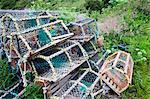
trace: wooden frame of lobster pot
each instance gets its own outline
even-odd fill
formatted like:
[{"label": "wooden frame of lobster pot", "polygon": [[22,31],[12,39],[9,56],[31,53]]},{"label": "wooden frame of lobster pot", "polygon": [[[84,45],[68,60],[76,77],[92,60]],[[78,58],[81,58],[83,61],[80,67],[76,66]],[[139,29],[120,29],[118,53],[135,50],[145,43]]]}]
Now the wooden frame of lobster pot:
[{"label": "wooden frame of lobster pot", "polygon": [[[49,47],[58,43],[72,36],[73,34],[74,33],[70,33],[69,30],[61,20],[59,20],[46,24],[42,25],[27,29],[23,31],[16,30],[9,32],[5,32],[5,27],[3,22],[3,32],[2,36],[3,44],[4,45],[3,48],[7,56],[9,61],[11,61],[11,58],[16,57],[20,59],[22,57],[26,58],[33,54],[34,54]],[[3,21],[4,20],[6,16],[7,16],[12,19],[13,19],[12,16],[8,15],[3,17]],[[15,21],[14,24],[14,25],[18,25]],[[45,16],[38,16],[42,18]],[[14,26],[14,28],[17,28],[17,26]],[[23,20],[27,20],[29,19],[25,19]],[[55,26],[55,30],[53,29]],[[21,22],[20,20],[19,22]],[[13,24],[13,21],[12,22]]]},{"label": "wooden frame of lobster pot", "polygon": [[68,26],[69,30],[75,34],[71,39],[76,40],[78,40],[80,42],[88,41],[92,38],[95,37],[95,39],[97,39],[99,35],[99,30],[97,25],[96,20],[89,18],[88,18],[75,22],[71,22]]},{"label": "wooden frame of lobster pot", "polygon": [[103,66],[102,67],[100,71],[100,75],[99,75],[102,80],[114,91],[119,95],[120,95],[120,93],[127,89],[132,80],[133,66],[134,63],[133,62],[132,58],[129,53],[121,51],[117,51],[119,52],[116,52],[108,57],[105,61]]},{"label": "wooden frame of lobster pot", "polygon": [[31,60],[31,64],[34,69],[34,71],[36,74],[36,80],[46,80],[50,82],[51,81],[55,82],[63,78],[69,74],[69,73],[77,68],[86,61],[88,60],[87,55],[87,54],[83,48],[80,44],[80,43],[72,41],[67,41],[53,48],[43,52],[44,53],[39,53],[41,54],[36,56]]},{"label": "wooden frame of lobster pot", "polygon": [[50,97],[55,97],[57,99],[65,98],[69,99],[71,98],[76,99],[74,98],[84,99],[88,98],[95,99],[95,96],[101,95],[101,94],[103,91],[102,87],[102,83],[98,75],[98,73],[96,73],[89,68],[85,70],[82,70],[71,79],[63,86],[54,94]]}]

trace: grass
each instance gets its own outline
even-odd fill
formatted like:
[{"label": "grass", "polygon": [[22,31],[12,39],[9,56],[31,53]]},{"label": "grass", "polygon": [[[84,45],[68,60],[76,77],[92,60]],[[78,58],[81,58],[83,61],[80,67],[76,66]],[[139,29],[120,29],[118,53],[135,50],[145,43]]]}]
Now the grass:
[{"label": "grass", "polygon": [[2,60],[0,60],[0,90],[8,90],[11,86],[12,88],[12,84],[13,86],[18,80],[19,79],[14,70],[8,65],[6,61]]},{"label": "grass", "polygon": [[[132,10],[127,3],[128,6],[125,7],[121,5],[121,6],[118,7],[118,10],[116,6],[114,11],[114,9],[113,9],[106,13],[108,14],[103,14],[104,17],[111,16],[113,12],[113,16],[116,15],[116,16],[119,15],[123,17],[123,21],[127,24],[127,28],[123,29],[121,33],[117,34],[113,33],[111,33],[108,35],[106,35],[104,34],[105,39],[104,44],[106,48],[110,48],[113,46],[111,45],[123,44],[121,43],[128,45],[128,50],[131,54],[134,60],[134,68],[132,84],[127,90],[122,93],[122,98],[125,99],[127,98],[132,99],[142,98],[143,99],[148,99],[150,95],[150,67],[149,69],[150,63],[150,31],[148,23],[149,23],[149,16],[145,15],[141,12],[136,11],[136,13],[135,17],[132,16],[133,12],[133,8]],[[122,13],[123,14],[120,14],[120,10]],[[122,6],[122,7],[122,9],[119,8],[121,7]],[[125,8],[127,9],[124,9]]]}]

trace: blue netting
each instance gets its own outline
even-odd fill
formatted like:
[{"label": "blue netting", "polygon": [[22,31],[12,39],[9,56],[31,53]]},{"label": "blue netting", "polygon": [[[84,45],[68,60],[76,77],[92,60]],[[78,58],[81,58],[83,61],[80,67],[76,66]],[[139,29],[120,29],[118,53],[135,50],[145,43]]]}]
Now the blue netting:
[{"label": "blue netting", "polygon": [[43,29],[40,29],[38,32],[38,38],[41,46],[45,45],[51,42],[51,41],[48,36]]},{"label": "blue netting", "polygon": [[95,51],[94,50],[94,49],[91,43],[89,41],[87,44],[86,42],[83,46],[83,47],[86,51],[87,52]]},{"label": "blue netting", "polygon": [[67,66],[69,61],[67,55],[65,54],[60,54],[60,55],[53,58],[51,60],[52,63],[55,68],[59,68],[62,67]]},{"label": "blue netting", "polygon": [[50,32],[51,36],[54,37],[57,35],[57,30],[53,29],[51,29]]},{"label": "blue netting", "polygon": [[39,58],[37,58],[33,60],[33,63],[35,67],[38,74],[39,75],[44,74],[44,73],[49,71],[50,69],[50,67],[47,61],[44,60]]},{"label": "blue netting", "polygon": [[88,82],[84,80],[79,81],[88,87],[90,87],[92,84],[92,82]]},{"label": "blue netting", "polygon": [[80,87],[79,88],[80,93],[81,91],[80,98],[78,99],[82,99],[85,94],[86,90],[86,88],[82,86]]},{"label": "blue netting", "polygon": [[50,18],[41,18],[43,19],[39,19],[40,25],[41,25],[45,24],[50,23]]},{"label": "blue netting", "polygon": [[24,25],[25,29],[26,29],[37,26],[37,23],[35,19],[29,19],[31,20],[27,20]]},{"label": "blue netting", "polygon": [[87,75],[84,76],[84,77],[80,82],[84,84],[88,87],[90,87],[96,79],[97,77],[94,73],[88,72]]},{"label": "blue netting", "polygon": [[60,36],[68,33],[62,25],[63,24],[55,24],[54,26],[50,27],[49,31],[52,37]]}]

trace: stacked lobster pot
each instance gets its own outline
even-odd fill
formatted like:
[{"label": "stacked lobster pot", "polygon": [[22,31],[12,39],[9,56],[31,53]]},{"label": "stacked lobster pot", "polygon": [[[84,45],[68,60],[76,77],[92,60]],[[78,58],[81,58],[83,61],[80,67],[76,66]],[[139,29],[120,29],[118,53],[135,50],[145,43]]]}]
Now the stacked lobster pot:
[{"label": "stacked lobster pot", "polygon": [[[67,80],[67,82],[63,84],[63,85],[60,89],[56,90],[54,94],[52,96],[57,99],[71,99],[69,98],[78,99],[91,99],[100,98],[101,96],[105,91],[103,88],[103,83],[99,76],[99,72],[102,65],[105,59],[109,53],[109,51],[106,51],[104,55],[101,55],[101,51],[98,51],[95,45],[96,45],[97,34],[99,33],[98,30],[95,20],[91,19],[88,18],[77,22],[71,23],[68,26],[69,30],[74,33],[75,33],[73,37],[69,39],[71,39],[73,41],[78,41],[81,45],[83,48],[85,52],[87,61],[80,65],[80,69],[76,70],[76,72],[72,74],[71,78]],[[77,50],[76,52],[78,52]]]},{"label": "stacked lobster pot", "polygon": [[[65,25],[62,20],[58,20],[49,13],[47,12],[38,13],[40,12],[34,12],[33,16],[29,17],[29,13],[23,14],[19,15],[15,16],[12,14],[5,14],[2,18],[2,32],[3,50],[7,57],[10,64],[13,68],[19,68],[21,80],[25,88],[31,82],[33,82],[43,86],[43,90],[44,98],[48,98],[69,99],[71,98],[76,99],[95,99],[101,97],[101,95],[108,92],[108,88],[119,94],[126,89],[131,81],[132,76],[133,62],[131,57],[129,53],[123,52],[119,52],[114,54],[107,59],[106,58],[110,52],[106,51],[103,55],[101,50],[96,47],[97,38],[99,37],[99,31],[95,20],[88,18],[75,22],[71,22],[68,26]],[[34,77],[34,79],[27,79],[26,76],[27,73],[31,73]],[[114,76],[111,71],[114,70]],[[118,75],[118,79],[114,78]],[[126,80],[120,80],[124,78]]]},{"label": "stacked lobster pot", "polygon": [[[31,23],[30,20],[29,19],[32,15],[32,17],[38,14],[39,12],[24,11],[4,10],[0,10],[0,55],[2,59],[6,56],[11,66],[12,64],[13,73],[16,73],[16,75],[12,75],[15,77],[11,78],[15,81],[11,83],[11,86],[9,86],[4,90],[0,90],[0,98],[4,99],[9,98],[13,98],[22,95],[22,94],[25,90],[23,86],[24,84],[21,78],[21,75],[18,75],[19,71],[20,72],[18,67],[17,64],[19,59],[21,59],[20,55],[15,48],[12,42],[12,33],[15,32],[17,33],[18,32],[23,29],[20,28],[16,26],[21,25],[23,25],[23,23],[24,21],[24,24],[27,23]],[[18,20],[22,18],[29,18],[26,20],[29,20],[28,22],[27,21],[25,22],[26,19],[23,20],[25,21],[20,20]],[[29,26],[28,28],[32,27],[28,25]],[[27,27],[26,28],[27,30]]]},{"label": "stacked lobster pot", "polygon": [[[44,94],[45,98],[54,96],[52,97],[62,98],[67,97],[63,95],[66,93],[62,93],[61,95],[57,95],[61,89],[65,89],[62,87],[66,87],[68,88],[64,91],[70,90],[72,90],[67,87],[70,82],[74,79],[75,82],[79,82],[81,80],[83,79],[82,85],[85,86],[83,82],[87,83],[91,80],[91,85],[87,87],[83,94],[88,93],[83,97],[87,97],[88,94],[92,94],[92,97],[94,97],[102,92],[102,90],[101,90],[97,93],[90,93],[88,89],[93,86],[94,87],[97,83],[101,81],[99,78],[98,74],[101,63],[107,55],[105,53],[104,57],[100,57],[98,56],[98,52],[95,45],[96,41],[95,40],[95,36],[94,32],[90,32],[87,34],[92,36],[87,37],[85,31],[81,32],[81,35],[84,34],[82,39],[80,38],[78,39],[78,35],[74,34],[70,39],[68,39],[64,42],[62,42],[53,47],[52,48],[42,52],[31,60],[31,64],[34,69],[36,75],[35,80],[38,83],[43,85]],[[83,24],[87,24],[94,22],[91,18],[89,22]],[[74,91],[71,97],[75,97],[80,98],[77,96],[73,96],[73,94],[77,94]],[[85,74],[80,74],[80,71],[87,73]],[[91,73],[95,79],[90,78]],[[71,29],[73,27],[68,26],[70,31]],[[75,85],[71,86],[70,87],[75,87],[78,87]],[[89,77],[86,82],[86,78],[88,77],[89,75]],[[75,33],[75,31],[71,31],[71,32]],[[102,58],[100,61],[99,58]],[[76,79],[79,78],[79,81]],[[73,38],[77,37],[76,39]],[[80,91],[82,90],[77,90]]]},{"label": "stacked lobster pot", "polygon": [[[19,67],[19,71],[21,74],[21,80],[23,81],[24,87],[27,86],[28,81],[26,79],[26,73],[31,72],[33,72],[33,67],[30,66],[32,66],[29,62],[28,60],[31,60],[33,56],[39,55],[39,53],[40,53],[46,49],[49,49],[49,47],[53,46],[65,40],[73,35],[73,33],[70,33],[68,29],[63,22],[64,21],[59,20],[55,21],[57,20],[49,14],[48,14],[45,12],[41,13],[40,12],[37,16],[29,17],[25,13],[24,17],[14,17],[13,15],[9,14],[8,13],[3,16],[1,20],[2,20],[2,41],[3,51],[5,54],[8,60],[8,61],[12,67],[18,69]],[[56,31],[53,30],[55,29]]]}]

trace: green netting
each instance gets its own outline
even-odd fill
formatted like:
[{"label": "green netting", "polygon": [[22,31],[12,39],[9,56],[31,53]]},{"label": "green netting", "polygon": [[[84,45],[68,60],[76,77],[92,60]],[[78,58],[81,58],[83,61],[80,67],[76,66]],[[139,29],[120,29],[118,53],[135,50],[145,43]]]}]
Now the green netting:
[{"label": "green netting", "polygon": [[128,60],[127,59],[127,56],[121,53],[120,57],[118,57],[124,61]]},{"label": "green netting", "polygon": [[102,53],[98,53],[98,57],[100,58],[104,55]]},{"label": "green netting", "polygon": [[82,86],[80,88],[81,93],[82,92],[86,92],[86,88]]},{"label": "green netting", "polygon": [[68,33],[64,28],[61,23],[57,23],[59,24],[55,24],[54,26],[50,27],[49,31],[52,37],[54,37],[66,34]]},{"label": "green netting", "polygon": [[66,66],[68,62],[68,60],[67,55],[66,57],[63,53],[62,55],[54,57],[51,61],[54,67],[56,68],[60,68],[62,66]]},{"label": "green netting", "polygon": [[124,82],[126,79],[125,75],[119,71],[115,69],[111,69],[110,71],[114,76],[115,77],[119,79],[120,81]]},{"label": "green netting", "polygon": [[54,37],[57,35],[57,30],[53,29],[51,29],[50,32],[51,36]]},{"label": "green netting", "polygon": [[35,19],[29,19],[31,20],[27,20],[24,25],[24,26],[26,29],[29,28],[37,26],[37,23]]},{"label": "green netting", "polygon": [[51,61],[54,67],[57,68],[63,67],[68,65],[69,60],[68,59],[66,55],[64,54],[62,54],[53,58],[52,59]]},{"label": "green netting", "polygon": [[40,29],[38,33],[38,37],[40,44],[40,45],[44,45],[50,43],[51,41],[48,36],[43,29]]},{"label": "green netting", "polygon": [[45,24],[50,23],[50,19],[48,18],[41,18],[43,19],[39,19],[39,21],[41,25]]},{"label": "green netting", "polygon": [[79,81],[88,87],[89,87],[93,84],[90,82],[88,82],[84,80]]}]

